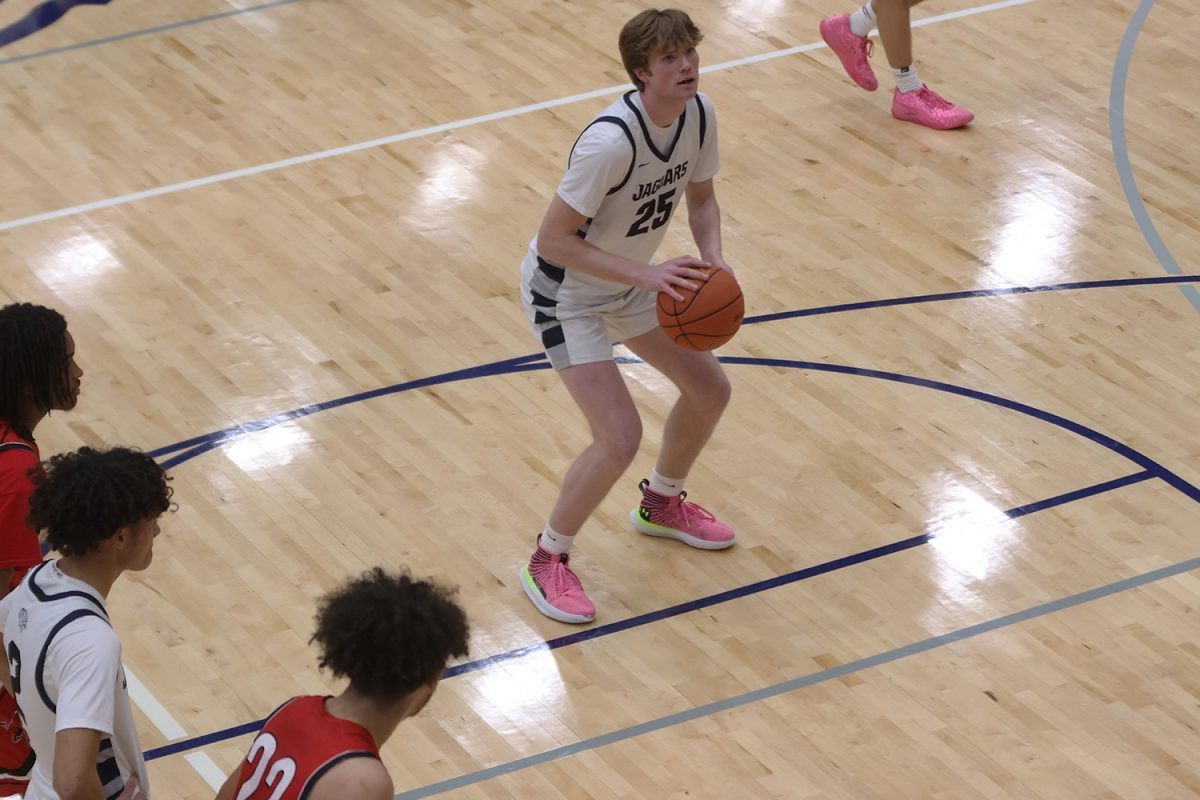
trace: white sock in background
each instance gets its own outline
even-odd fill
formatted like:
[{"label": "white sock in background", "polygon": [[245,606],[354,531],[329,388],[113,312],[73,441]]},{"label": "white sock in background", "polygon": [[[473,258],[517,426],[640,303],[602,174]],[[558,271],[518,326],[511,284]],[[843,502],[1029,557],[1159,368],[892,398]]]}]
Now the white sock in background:
[{"label": "white sock in background", "polygon": [[915,65],[891,70],[900,91],[906,93],[916,91],[922,88],[924,84],[918,76]]},{"label": "white sock in background", "polygon": [[875,15],[871,3],[869,2],[849,15],[849,22],[852,33],[858,36],[863,37],[867,36],[875,26]]}]

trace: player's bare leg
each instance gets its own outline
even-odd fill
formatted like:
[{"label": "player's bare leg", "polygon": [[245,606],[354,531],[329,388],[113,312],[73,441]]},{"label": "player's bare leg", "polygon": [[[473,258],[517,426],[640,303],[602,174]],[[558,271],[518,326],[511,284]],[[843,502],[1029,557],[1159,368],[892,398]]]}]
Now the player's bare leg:
[{"label": "player's bare leg", "polygon": [[640,484],[643,495],[639,508],[631,512],[631,521],[638,530],[649,535],[676,539],[701,549],[722,549],[735,543],[734,531],[702,507],[685,500],[684,482],[697,458],[711,437],[730,399],[732,387],[713,353],[690,351],[676,345],[656,330],[624,342],[625,346],[672,381],[680,391],[680,396],[669,414],[664,430],[662,448],[651,476]]},{"label": "player's bare leg", "polygon": [[585,416],[591,432],[592,442],[574,461],[564,477],[559,495],[533,556],[521,573],[522,584],[529,598],[543,614],[562,622],[585,623],[594,620],[595,610],[578,577],[569,565],[570,549],[576,535],[633,460],[641,441],[642,429],[637,410],[616,364],[610,360],[567,367],[559,372],[564,384]]}]

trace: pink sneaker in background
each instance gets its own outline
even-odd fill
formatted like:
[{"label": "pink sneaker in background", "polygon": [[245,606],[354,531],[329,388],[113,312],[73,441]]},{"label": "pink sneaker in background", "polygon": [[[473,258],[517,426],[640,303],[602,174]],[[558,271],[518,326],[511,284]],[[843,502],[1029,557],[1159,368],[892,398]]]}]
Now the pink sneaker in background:
[{"label": "pink sneaker in background", "polygon": [[857,85],[869,91],[875,91],[878,87],[878,81],[868,60],[873,48],[870,37],[859,37],[851,31],[848,13],[822,20],[819,26],[820,33],[824,41],[839,58],[846,72]]},{"label": "pink sneaker in background", "polygon": [[916,123],[934,129],[945,130],[963,127],[974,119],[974,114],[947,101],[927,86],[913,92],[901,92],[898,87],[894,93],[892,108],[892,113],[895,118]]}]

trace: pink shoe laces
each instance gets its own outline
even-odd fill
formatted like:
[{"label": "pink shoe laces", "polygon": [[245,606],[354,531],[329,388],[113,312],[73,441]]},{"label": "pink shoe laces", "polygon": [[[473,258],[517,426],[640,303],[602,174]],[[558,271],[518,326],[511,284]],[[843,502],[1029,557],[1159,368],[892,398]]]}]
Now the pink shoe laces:
[{"label": "pink shoe laces", "polygon": [[953,104],[946,100],[925,84],[918,92],[918,94],[934,105],[938,106],[942,110],[952,110],[956,108]]},{"label": "pink shoe laces", "polygon": [[548,599],[560,597],[574,590],[582,590],[581,580],[568,568],[569,554],[557,555],[544,550],[539,546],[531,559],[529,572]]},{"label": "pink shoe laces", "polygon": [[660,494],[648,488],[649,480],[643,479],[639,485],[644,497],[641,506],[643,519],[661,525],[677,529],[690,530],[693,518],[702,521],[715,521],[715,516],[702,506],[692,502],[685,502],[687,494],[685,490],[675,497]]}]

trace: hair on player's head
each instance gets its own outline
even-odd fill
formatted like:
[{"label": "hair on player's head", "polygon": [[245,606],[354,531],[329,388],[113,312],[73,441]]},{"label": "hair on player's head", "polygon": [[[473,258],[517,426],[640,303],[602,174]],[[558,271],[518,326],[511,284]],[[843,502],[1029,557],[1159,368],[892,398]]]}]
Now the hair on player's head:
[{"label": "hair on player's head", "polygon": [[167,483],[170,479],[151,457],[135,449],[120,447],[104,450],[83,447],[75,451],[54,456],[32,473],[33,489],[27,521],[32,529],[42,532],[50,546],[65,556],[82,555],[98,549],[101,542],[115,535],[119,529],[147,519],[155,519],[170,509],[173,490]]},{"label": "hair on player's head", "polygon": [[416,580],[406,571],[390,572],[376,566],[325,595],[319,602],[313,641],[318,645],[320,666],[339,676],[349,678],[351,689],[382,702],[394,701],[440,677],[450,659],[467,655],[469,630],[466,615],[453,599],[453,591],[428,580]]},{"label": "hair on player's head", "polygon": [[67,323],[60,313],[52,309],[29,303],[15,303],[0,308],[0,423],[0,431],[5,426],[11,427],[20,437],[31,438],[32,433],[23,417],[30,405],[44,410],[70,404],[69,358],[66,352]]}]

